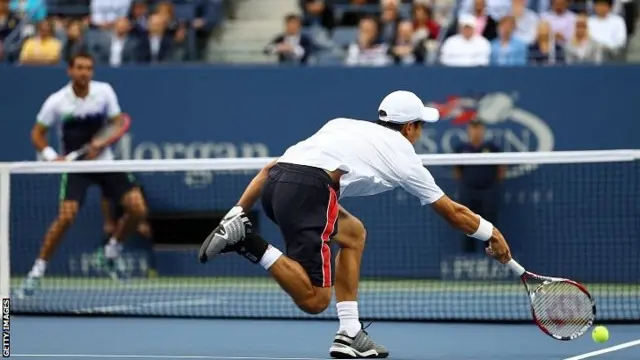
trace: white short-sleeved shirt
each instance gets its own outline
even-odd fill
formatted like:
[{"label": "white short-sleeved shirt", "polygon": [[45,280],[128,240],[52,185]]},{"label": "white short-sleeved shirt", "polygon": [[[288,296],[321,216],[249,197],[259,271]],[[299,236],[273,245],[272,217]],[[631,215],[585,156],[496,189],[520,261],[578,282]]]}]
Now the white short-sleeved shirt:
[{"label": "white short-sleeved shirt", "polygon": [[132,0],[92,0],[90,8],[91,18],[91,22],[96,25],[102,25],[116,21],[118,18],[127,17],[131,6]]},{"label": "white short-sleeved shirt", "polygon": [[[88,95],[84,98],[77,98],[70,84],[57,91],[47,98],[37,116],[37,122],[48,128],[53,126],[57,127],[63,154],[67,154],[80,148],[91,141],[98,131],[112,118],[120,114],[121,112],[117,97],[112,87],[107,83],[95,81],[91,81]],[[114,157],[111,149],[107,148],[99,155],[98,160],[110,160]]]},{"label": "white short-sleeved shirt", "polygon": [[431,174],[423,165],[410,142],[398,132],[371,122],[344,118],[339,118],[330,121],[311,137],[292,146],[277,161],[315,167],[330,171],[339,169],[347,173],[341,179],[341,197],[353,197],[375,195],[399,187],[403,188],[420,199],[422,205],[434,203],[444,195]]}]

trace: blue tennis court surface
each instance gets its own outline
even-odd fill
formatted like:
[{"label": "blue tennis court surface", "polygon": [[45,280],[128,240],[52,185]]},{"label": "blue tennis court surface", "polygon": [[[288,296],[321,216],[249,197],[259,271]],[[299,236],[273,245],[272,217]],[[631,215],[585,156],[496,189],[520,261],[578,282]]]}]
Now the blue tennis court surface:
[{"label": "blue tennis court surface", "polygon": [[[23,359],[56,359],[61,358],[82,360],[103,359],[159,359],[176,360],[185,359],[274,360],[318,360],[327,358],[329,346],[338,322],[326,321],[268,321],[144,318],[44,317],[13,317],[11,324],[12,356]],[[533,325],[486,325],[377,322],[369,328],[371,336],[391,349],[391,359],[412,360],[551,360],[582,359],[625,360],[640,359],[640,346],[633,346],[599,355],[579,357],[581,355],[637,340],[640,336],[640,325],[624,325],[610,326],[611,338],[605,345],[594,344],[589,335],[570,342],[558,342],[544,335]]]}]

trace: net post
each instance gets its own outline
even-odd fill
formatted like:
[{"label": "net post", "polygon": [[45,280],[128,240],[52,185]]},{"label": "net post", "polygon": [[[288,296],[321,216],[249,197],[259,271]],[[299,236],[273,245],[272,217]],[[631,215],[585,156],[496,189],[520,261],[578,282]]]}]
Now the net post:
[{"label": "net post", "polygon": [[5,164],[0,164],[0,299],[9,298],[10,294],[10,257],[9,246],[10,200],[10,184],[11,176],[10,167]]}]

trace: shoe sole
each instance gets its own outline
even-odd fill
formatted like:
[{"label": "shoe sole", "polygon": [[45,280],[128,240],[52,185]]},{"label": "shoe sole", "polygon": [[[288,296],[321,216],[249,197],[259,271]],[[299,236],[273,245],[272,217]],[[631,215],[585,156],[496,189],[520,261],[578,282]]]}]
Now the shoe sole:
[{"label": "shoe sole", "polygon": [[[199,261],[204,264],[209,261],[223,250],[226,244],[216,244],[219,249],[214,249],[216,250],[212,252],[208,250],[215,236],[215,228],[207,237],[203,243],[199,251]],[[206,254],[209,252],[215,255],[210,257]]]},{"label": "shoe sole", "polygon": [[[387,358],[389,355],[389,353],[379,353],[374,350],[372,350],[362,353],[348,346],[339,346],[341,347],[332,346],[329,353],[332,358],[341,359],[352,359],[375,358]],[[374,353],[365,354],[372,351]]]}]

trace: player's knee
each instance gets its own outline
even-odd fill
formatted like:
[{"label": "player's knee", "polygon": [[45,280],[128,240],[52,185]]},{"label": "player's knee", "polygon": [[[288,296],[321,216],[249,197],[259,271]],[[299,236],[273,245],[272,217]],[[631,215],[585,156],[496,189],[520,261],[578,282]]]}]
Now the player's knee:
[{"label": "player's knee", "polygon": [[345,247],[357,250],[363,251],[365,246],[366,238],[366,230],[363,224],[360,220],[354,218],[350,223],[349,230],[339,235],[342,235],[339,243],[341,247]]},{"label": "player's knee", "polygon": [[[303,311],[309,314],[313,315],[321,313],[327,309],[330,303],[331,297],[330,291],[321,291],[319,292],[315,292],[315,294],[306,298],[302,301],[297,302],[298,307]],[[315,289],[318,290],[318,288]]]},{"label": "player's knee", "polygon": [[62,226],[69,226],[72,224],[76,217],[78,210],[77,208],[70,206],[64,206],[62,207],[61,207],[57,218],[57,222]]},{"label": "player's knee", "polygon": [[127,209],[129,216],[133,217],[135,219],[142,219],[146,217],[147,215],[147,208],[144,203],[140,202],[134,202],[130,204],[129,205]]}]

